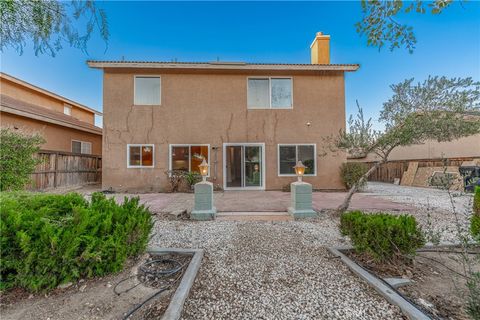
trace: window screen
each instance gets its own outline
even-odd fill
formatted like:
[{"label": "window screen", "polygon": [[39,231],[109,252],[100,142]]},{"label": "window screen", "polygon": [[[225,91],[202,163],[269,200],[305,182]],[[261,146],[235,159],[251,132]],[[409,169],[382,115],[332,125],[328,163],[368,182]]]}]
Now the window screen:
[{"label": "window screen", "polygon": [[128,165],[134,167],[138,166],[139,167],[153,167],[153,156],[154,150],[153,145],[139,145],[137,146],[129,146],[128,159]]},{"label": "window screen", "polygon": [[315,175],[315,149],[314,145],[279,145],[279,174],[284,175],[294,175],[295,171],[293,167],[296,165],[297,161],[301,161],[306,167],[305,171],[305,175]]},{"label": "window screen", "polygon": [[248,79],[248,108],[269,108],[270,103],[269,90],[269,79]]},{"label": "window screen", "polygon": [[271,81],[271,108],[287,108],[292,106],[292,101],[291,82],[292,80],[287,78],[285,79],[277,79],[273,78]]},{"label": "window screen", "polygon": [[135,102],[134,100],[135,105],[160,105],[161,88],[160,87],[160,77],[144,77],[136,76],[135,79]]}]

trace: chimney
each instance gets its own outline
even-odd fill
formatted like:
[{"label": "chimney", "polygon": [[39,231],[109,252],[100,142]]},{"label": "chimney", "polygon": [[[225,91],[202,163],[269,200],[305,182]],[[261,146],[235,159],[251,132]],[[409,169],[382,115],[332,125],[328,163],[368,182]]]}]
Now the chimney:
[{"label": "chimney", "polygon": [[322,34],[322,32],[317,32],[316,36],[310,47],[311,49],[311,64],[330,64],[330,36]]}]

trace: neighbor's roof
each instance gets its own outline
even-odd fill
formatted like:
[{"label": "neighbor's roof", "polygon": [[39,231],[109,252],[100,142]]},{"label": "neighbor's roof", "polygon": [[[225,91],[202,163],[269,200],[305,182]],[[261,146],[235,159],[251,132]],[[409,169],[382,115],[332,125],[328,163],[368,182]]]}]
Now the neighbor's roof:
[{"label": "neighbor's roof", "polygon": [[278,71],[355,71],[360,67],[359,64],[293,64],[271,63],[256,63],[234,62],[224,62],[220,61],[210,62],[176,62],[154,61],[104,61],[88,60],[87,63],[89,67],[102,69],[107,68],[144,68],[167,69],[185,69],[208,70],[231,70],[246,71],[255,70]]},{"label": "neighbor's roof", "polygon": [[103,114],[96,110],[64,97],[44,89],[17,78],[2,72],[0,72],[0,77],[25,87],[32,90],[39,92],[43,94],[54,98],[62,101],[67,104],[77,107],[84,110],[89,111],[100,116]]},{"label": "neighbor's roof", "polygon": [[77,119],[71,116],[39,106],[24,102],[8,96],[0,94],[0,111],[32,119],[46,122],[87,132],[100,135],[102,134],[102,129],[86,122]]}]

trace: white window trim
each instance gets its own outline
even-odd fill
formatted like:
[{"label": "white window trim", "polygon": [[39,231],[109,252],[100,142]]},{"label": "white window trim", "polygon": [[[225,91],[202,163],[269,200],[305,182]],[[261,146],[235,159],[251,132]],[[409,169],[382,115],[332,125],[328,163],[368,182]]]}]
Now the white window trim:
[{"label": "white window trim", "polygon": [[[71,116],[72,114],[72,106],[68,105],[69,104],[64,104],[64,108],[63,112],[66,116],[67,115]],[[70,113],[66,113],[65,110],[67,110],[68,108],[69,112]]]},{"label": "white window trim", "polygon": [[[72,139],[71,142],[71,151],[73,154],[73,142],[79,142],[81,145],[81,149],[82,151],[82,146],[83,144],[87,144],[90,145],[90,151],[92,151],[88,154],[93,154],[92,147],[92,143],[90,142],[78,140]],[[80,152],[80,154],[87,154],[89,153],[84,153]]]},{"label": "white window trim", "polygon": [[[127,144],[127,168],[154,168],[155,164],[155,148],[154,144]],[[130,156],[130,147],[143,147],[146,146],[152,147],[152,164],[151,166],[135,165],[131,165],[129,164]],[[142,162],[141,159],[141,151],[140,154],[140,163]]]},{"label": "white window trim", "polygon": [[[250,76],[248,77],[247,78],[247,109],[250,110],[267,110],[265,109],[271,110],[269,109],[276,110],[283,110],[287,109],[288,110],[293,109],[294,102],[293,83],[293,77],[291,76]],[[249,107],[248,105],[249,87],[249,80],[251,79],[268,79],[269,81],[269,107]],[[273,108],[271,103],[272,89],[271,80],[273,79],[290,79],[291,81],[291,106],[287,107],[277,107]]]},{"label": "white window trim", "polygon": [[[161,106],[162,100],[162,80],[161,75],[150,75],[152,74],[146,75],[142,75],[138,74],[140,75],[134,75],[134,80],[133,103],[134,106]],[[135,100],[136,94],[136,79],[137,77],[142,78],[159,78],[160,82],[160,88],[159,86],[160,92],[160,99],[159,104],[137,104]]]},{"label": "white window trim", "polygon": [[277,145],[277,172],[278,176],[283,177],[281,176],[287,177],[296,176],[296,174],[281,174],[280,171],[280,147],[283,146],[296,146],[296,150],[295,161],[296,163],[298,160],[298,146],[314,146],[314,174],[304,174],[304,176],[313,176],[311,177],[317,176],[317,159],[316,144],[314,143],[283,143]]},{"label": "white window trim", "polygon": [[[207,177],[210,177],[211,162],[210,153],[210,144],[169,144],[169,156],[168,154],[169,160],[168,158],[169,164],[169,171],[173,170],[172,169],[172,151],[173,147],[182,147],[201,146],[207,146],[208,148],[208,164],[209,164]],[[189,172],[191,172],[191,148],[189,148]]]}]

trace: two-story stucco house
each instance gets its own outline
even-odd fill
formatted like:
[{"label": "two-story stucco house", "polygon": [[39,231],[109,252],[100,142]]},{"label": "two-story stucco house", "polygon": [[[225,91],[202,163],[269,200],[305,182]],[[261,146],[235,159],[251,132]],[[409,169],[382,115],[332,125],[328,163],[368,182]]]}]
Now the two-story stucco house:
[{"label": "two-story stucco house", "polygon": [[102,116],[100,112],[59,95],[4,73],[0,73],[0,127],[28,133],[39,133],[45,140],[40,149],[51,151],[70,152],[78,154],[86,154],[101,155],[102,149],[102,128],[95,126],[95,116]]},{"label": "two-story stucco house", "polygon": [[339,167],[346,159],[346,154],[324,153],[325,137],[335,134],[345,127],[345,73],[360,68],[355,64],[330,64],[329,47],[330,36],[318,33],[311,46],[311,64],[284,64],[224,62],[194,63],[111,61],[87,61],[90,67],[103,69],[104,118],[103,153],[103,188],[121,191],[163,191],[169,185],[165,171],[170,169],[196,171],[204,157],[210,165],[209,180],[225,189],[265,190],[280,189],[295,179],[293,167],[298,159],[307,166],[305,180],[311,183],[315,189],[343,189],[339,174]]}]

